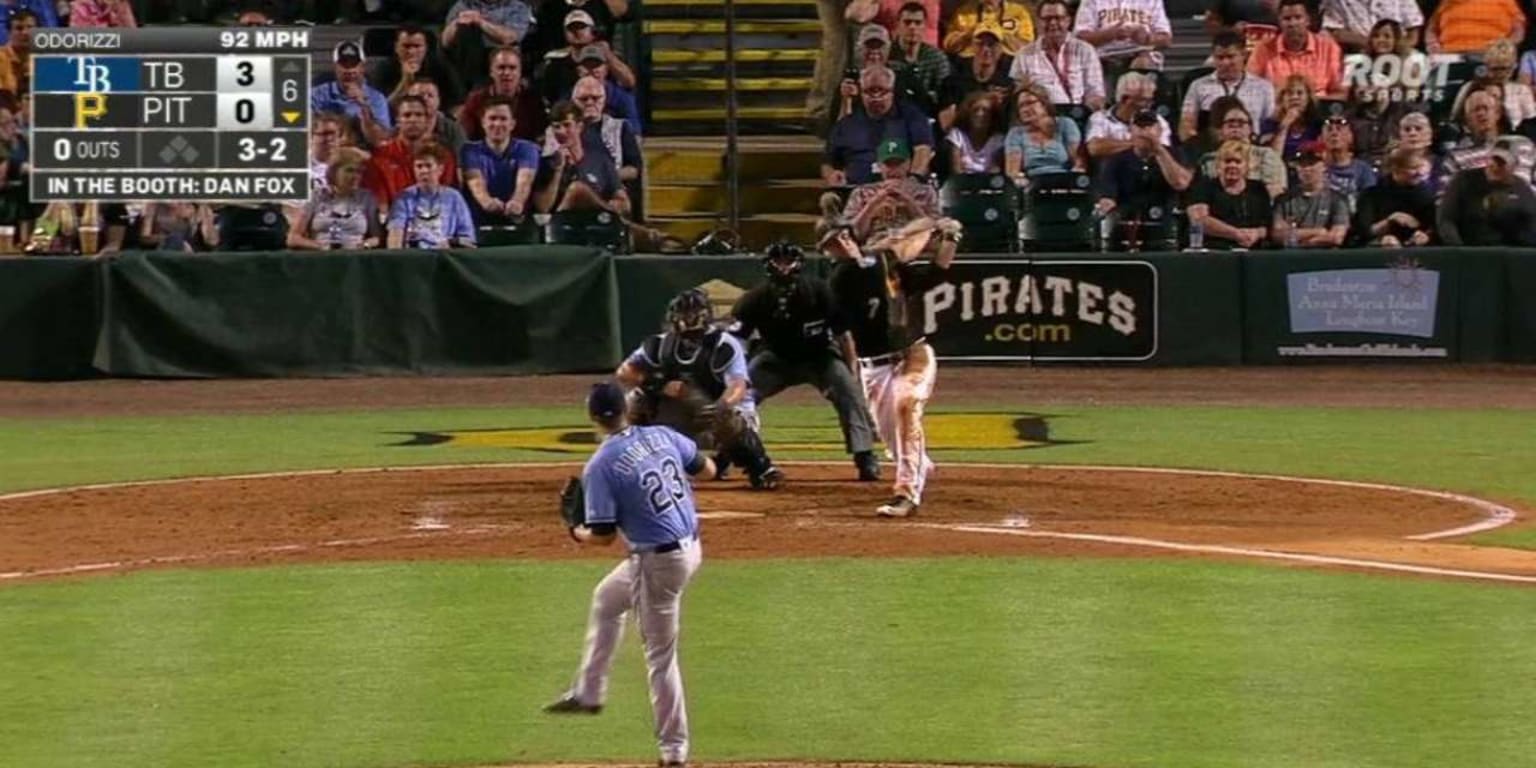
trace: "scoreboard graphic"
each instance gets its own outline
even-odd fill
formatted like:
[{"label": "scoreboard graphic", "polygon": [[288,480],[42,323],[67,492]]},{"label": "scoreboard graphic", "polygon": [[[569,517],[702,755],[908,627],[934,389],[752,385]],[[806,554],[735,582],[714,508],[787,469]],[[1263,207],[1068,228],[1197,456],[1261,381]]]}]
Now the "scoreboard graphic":
[{"label": "scoreboard graphic", "polygon": [[32,201],[110,201],[301,202],[310,192],[309,134],[310,30],[271,28],[155,28],[78,31],[40,30],[33,36],[31,141],[33,170],[30,192]]}]

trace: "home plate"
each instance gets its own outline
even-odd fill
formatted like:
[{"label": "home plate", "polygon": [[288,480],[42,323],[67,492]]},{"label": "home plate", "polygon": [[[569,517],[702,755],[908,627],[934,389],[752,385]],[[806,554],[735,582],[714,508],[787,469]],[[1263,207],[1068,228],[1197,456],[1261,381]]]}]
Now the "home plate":
[{"label": "home plate", "polygon": [[765,513],[733,511],[712,511],[710,512],[702,512],[698,514],[699,519],[710,520],[749,519],[765,517]]}]

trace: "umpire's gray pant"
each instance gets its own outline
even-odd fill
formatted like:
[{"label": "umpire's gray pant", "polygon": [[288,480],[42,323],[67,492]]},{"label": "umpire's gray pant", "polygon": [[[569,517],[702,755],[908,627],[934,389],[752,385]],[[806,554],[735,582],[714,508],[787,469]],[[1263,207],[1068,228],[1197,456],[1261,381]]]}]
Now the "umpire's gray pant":
[{"label": "umpire's gray pant", "polygon": [[869,408],[862,387],[853,373],[842,359],[830,353],[808,361],[789,361],[770,350],[763,350],[750,361],[749,374],[758,404],[791,386],[807,383],[817,388],[835,407],[845,440],[845,448],[850,454],[873,450],[874,431]]}]

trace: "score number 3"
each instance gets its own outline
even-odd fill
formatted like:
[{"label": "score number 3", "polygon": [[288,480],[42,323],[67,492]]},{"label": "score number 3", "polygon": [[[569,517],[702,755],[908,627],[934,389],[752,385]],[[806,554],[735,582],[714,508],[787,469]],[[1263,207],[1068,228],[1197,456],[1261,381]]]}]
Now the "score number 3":
[{"label": "score number 3", "polygon": [[243,137],[239,139],[239,162],[252,162],[260,158],[276,162],[286,162],[287,141],[285,137],[277,136],[269,139],[265,147],[259,147],[256,139],[249,137]]}]

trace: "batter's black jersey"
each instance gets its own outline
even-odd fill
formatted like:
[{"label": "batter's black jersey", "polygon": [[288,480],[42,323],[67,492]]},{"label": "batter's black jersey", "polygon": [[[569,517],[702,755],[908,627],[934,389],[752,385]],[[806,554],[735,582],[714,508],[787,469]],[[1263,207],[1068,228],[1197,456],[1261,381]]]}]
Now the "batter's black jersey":
[{"label": "batter's black jersey", "polygon": [[701,343],[696,346],[689,344],[673,333],[657,334],[646,338],[626,361],[647,373],[647,381],[663,383],[673,380],[686,380],[705,391],[712,398],[717,399],[723,395],[728,383],[728,376],[746,377],[745,353],[739,341],[721,329],[714,329],[705,334]]},{"label": "batter's black jersey", "polygon": [[884,252],[877,255],[875,265],[864,267],[852,260],[841,260],[831,277],[831,287],[847,327],[852,332],[859,357],[871,357],[906,349],[925,335],[921,326],[923,293],[943,281],[945,271],[930,263],[917,264],[901,263]]},{"label": "batter's black jersey", "polygon": [[806,361],[820,359],[833,351],[832,340],[846,330],[830,287],[826,281],[800,274],[793,284],[781,289],[769,283],[751,289],[738,300],[732,312],[736,322],[733,332],[745,340],[756,331],[767,349],[785,361]]}]

